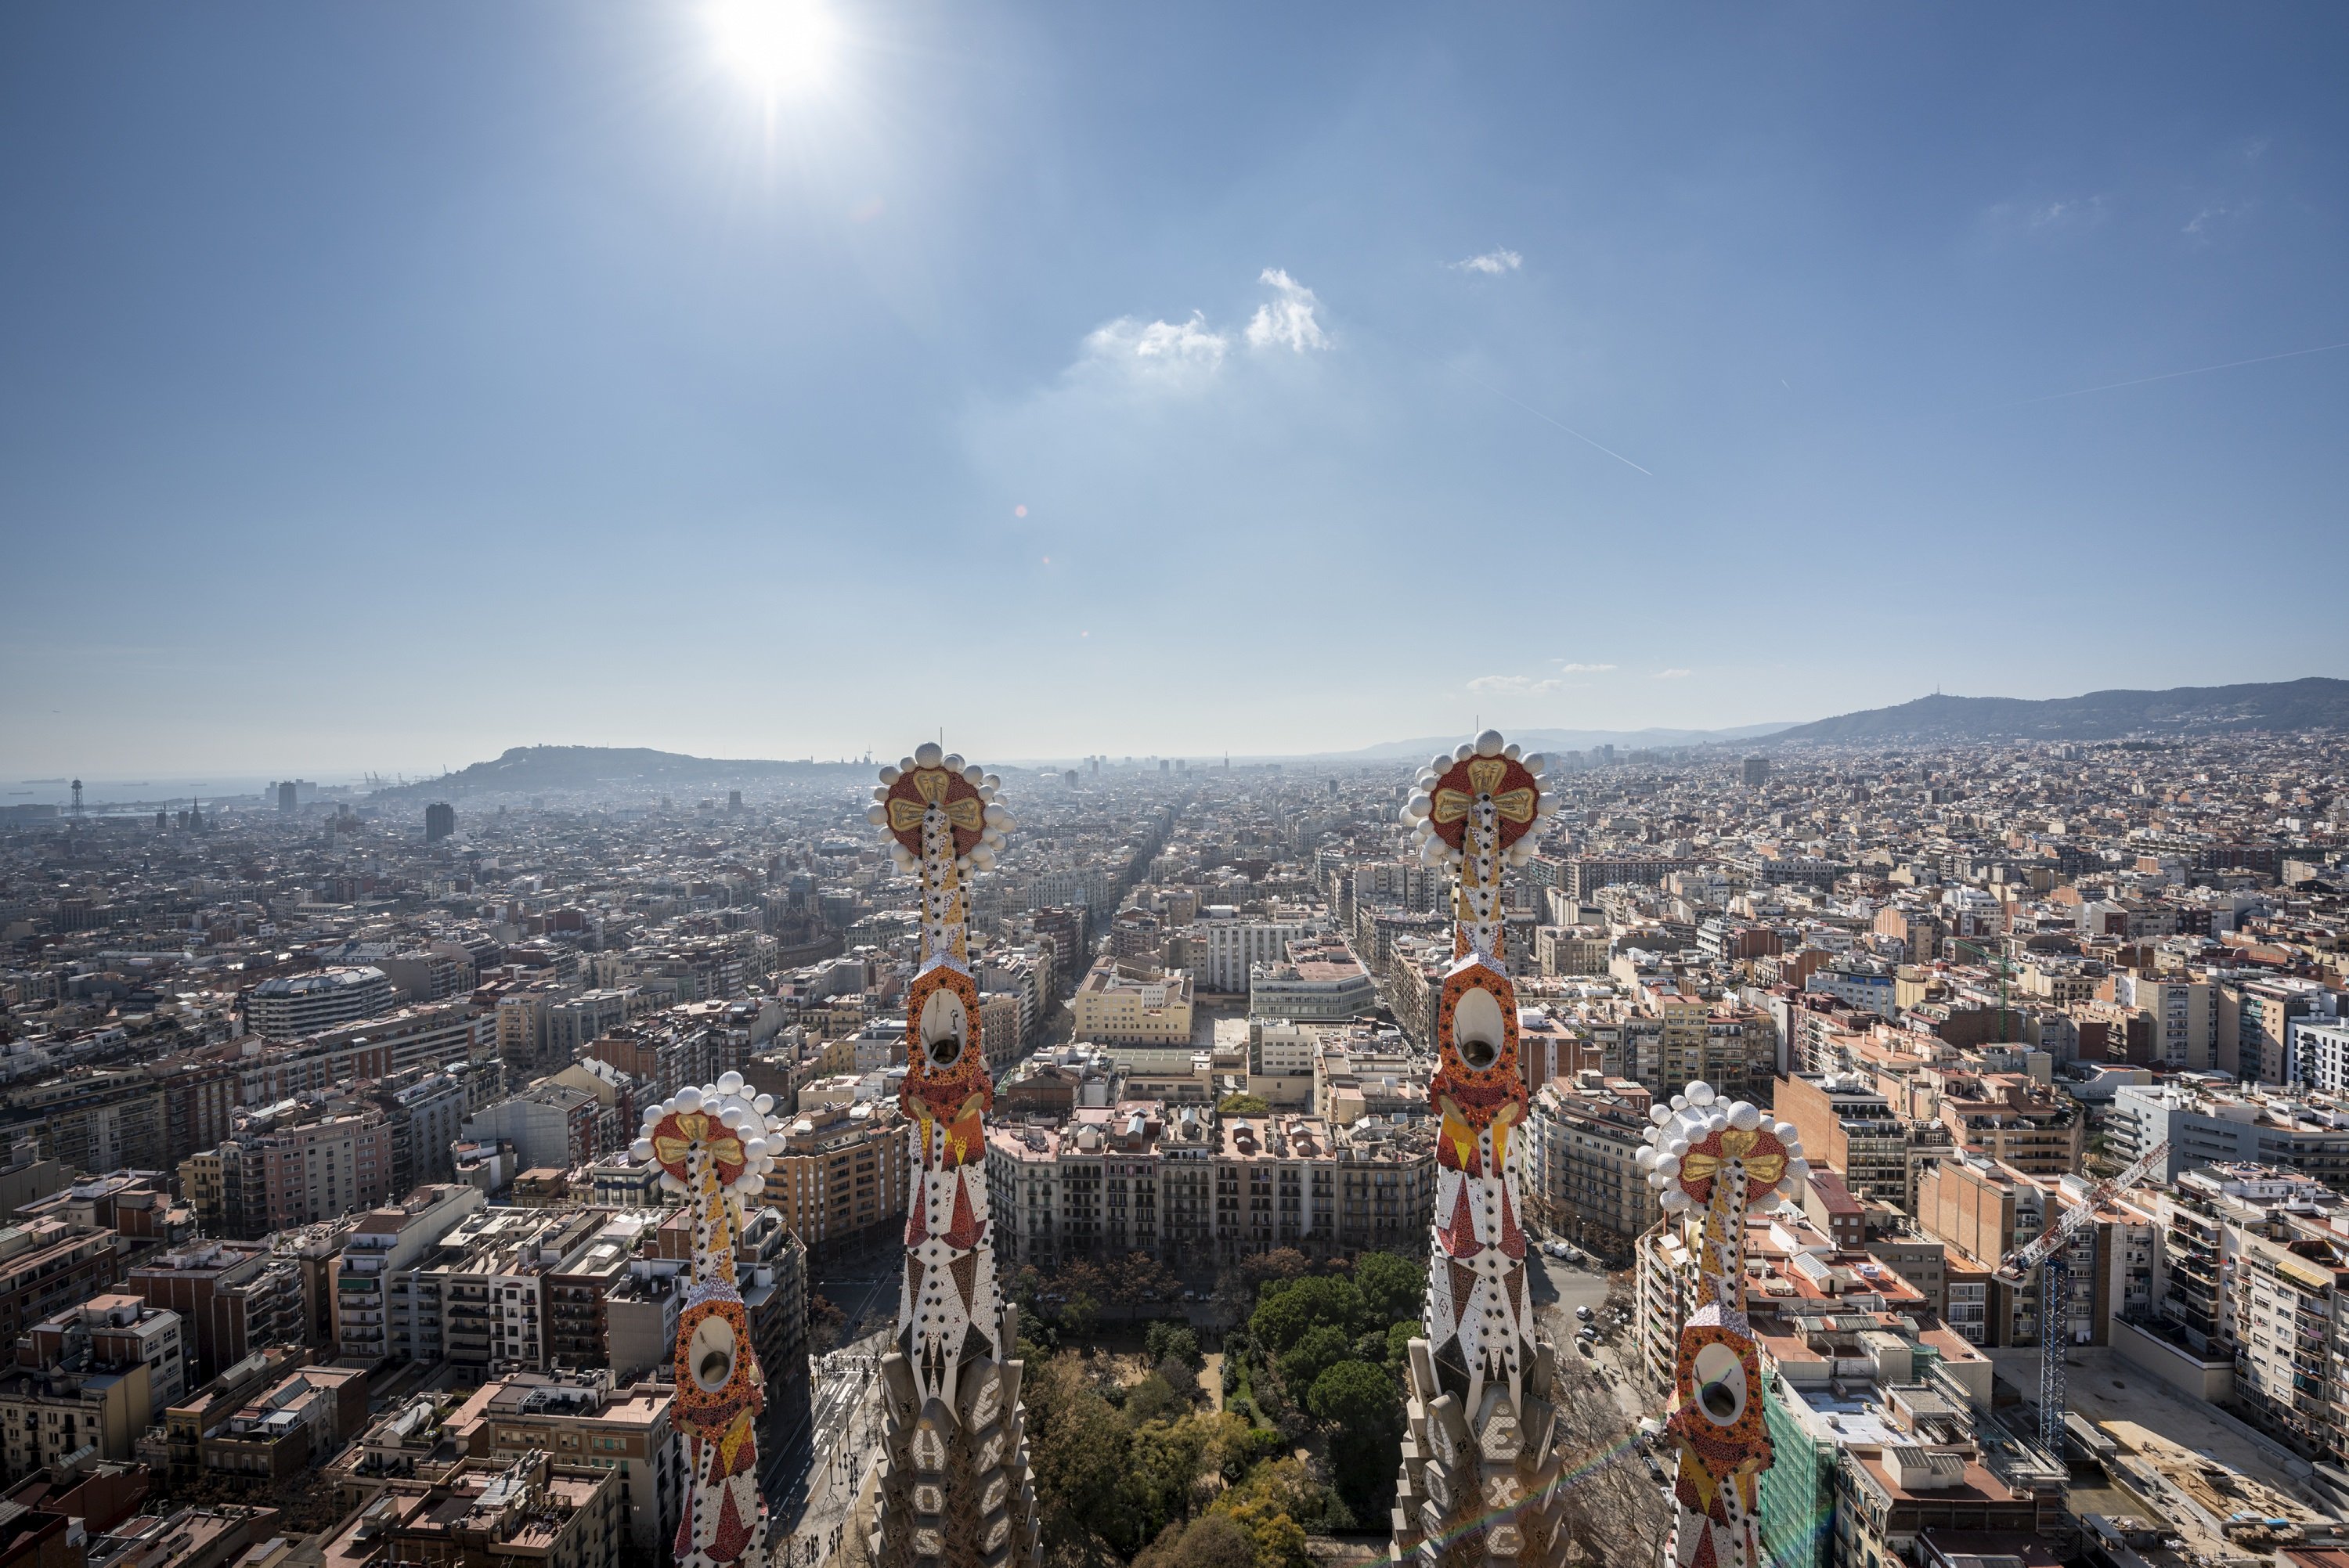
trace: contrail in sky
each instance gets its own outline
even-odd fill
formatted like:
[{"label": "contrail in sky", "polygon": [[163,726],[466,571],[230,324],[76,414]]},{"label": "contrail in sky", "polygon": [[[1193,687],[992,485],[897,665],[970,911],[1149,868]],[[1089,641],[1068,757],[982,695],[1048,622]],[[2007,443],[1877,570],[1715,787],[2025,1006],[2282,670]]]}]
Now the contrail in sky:
[{"label": "contrail in sky", "polygon": [[2166,373],[2020,400],[2006,406],[2015,407],[2087,395],[2106,390],[2118,389],[2221,370],[2335,351],[2349,347],[2349,341],[2330,345],[2253,357],[2227,363]]},{"label": "contrail in sky", "polygon": [[1485,387],[1486,390],[1550,425],[1649,477],[1655,477],[1651,470],[1517,398],[1479,380],[1478,385]]}]

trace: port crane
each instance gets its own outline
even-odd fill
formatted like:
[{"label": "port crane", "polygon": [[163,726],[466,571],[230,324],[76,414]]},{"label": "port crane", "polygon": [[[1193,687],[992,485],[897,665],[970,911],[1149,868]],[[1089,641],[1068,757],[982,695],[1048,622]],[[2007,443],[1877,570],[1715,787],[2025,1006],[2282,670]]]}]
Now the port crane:
[{"label": "port crane", "polygon": [[2040,1270],[2039,1326],[2041,1350],[2039,1437],[2041,1446],[2060,1463],[2064,1455],[2070,1272],[2069,1248],[2075,1237],[2092,1222],[2099,1210],[2121,1191],[2137,1185],[2157,1170],[2165,1170],[2169,1145],[2164,1139],[2115,1177],[2093,1183],[2082,1200],[2066,1210],[2035,1238],[2008,1254],[1994,1271],[2000,1280],[2017,1287],[2027,1285],[2033,1269]]}]

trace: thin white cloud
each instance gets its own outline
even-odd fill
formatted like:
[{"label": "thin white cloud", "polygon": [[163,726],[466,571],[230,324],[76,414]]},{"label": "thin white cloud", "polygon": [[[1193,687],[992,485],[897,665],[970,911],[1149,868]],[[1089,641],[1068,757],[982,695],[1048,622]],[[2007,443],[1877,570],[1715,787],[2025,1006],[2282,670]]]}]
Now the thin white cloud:
[{"label": "thin white cloud", "polygon": [[1652,678],[1659,679],[1677,679],[1689,677],[1692,673],[1690,669],[1682,667],[1672,667],[1656,671]]},{"label": "thin white cloud", "polygon": [[1520,253],[1506,248],[1497,248],[1492,251],[1448,264],[1454,269],[1492,275],[1497,275],[1521,268],[1523,259]]},{"label": "thin white cloud", "polygon": [[1557,678],[1539,679],[1523,676],[1486,676],[1472,679],[1467,684],[1467,690],[1480,696],[1527,697],[1547,696],[1567,688],[1568,683]]},{"label": "thin white cloud", "polygon": [[1266,268],[1258,280],[1276,290],[1276,298],[1258,306],[1245,330],[1247,341],[1253,349],[1281,347],[1298,353],[1330,347],[1329,338],[1317,321],[1318,301],[1313,291],[1292,279],[1283,269]]},{"label": "thin white cloud", "polygon": [[1276,297],[1261,304],[1238,334],[1216,328],[1199,310],[1180,322],[1121,315],[1087,334],[1075,371],[1099,376],[1104,373],[1141,387],[1198,388],[1214,381],[1237,343],[1259,351],[1285,349],[1299,354],[1330,347],[1330,338],[1318,321],[1319,302],[1313,292],[1279,269],[1267,268],[1259,280],[1273,289]]},{"label": "thin white cloud", "polygon": [[1571,674],[1590,674],[1612,672],[1619,667],[1610,663],[1582,663],[1560,661],[1554,661],[1562,671]]},{"label": "thin white cloud", "polygon": [[2187,234],[2199,236],[2206,232],[2215,220],[2224,217],[2229,210],[2225,205],[2213,205],[2204,206],[2184,227],[2182,232]]},{"label": "thin white cloud", "polygon": [[1092,331],[1084,340],[1085,359],[1138,377],[1158,380],[1192,379],[1213,374],[1229,349],[1229,337],[1208,328],[1201,313],[1195,312],[1189,319],[1175,324],[1158,319],[1145,324],[1129,316],[1117,318]]},{"label": "thin white cloud", "polygon": [[2028,227],[2034,231],[2061,227],[2095,224],[2106,215],[2108,198],[2101,193],[2085,197],[2049,201],[2031,209],[2028,219]]}]

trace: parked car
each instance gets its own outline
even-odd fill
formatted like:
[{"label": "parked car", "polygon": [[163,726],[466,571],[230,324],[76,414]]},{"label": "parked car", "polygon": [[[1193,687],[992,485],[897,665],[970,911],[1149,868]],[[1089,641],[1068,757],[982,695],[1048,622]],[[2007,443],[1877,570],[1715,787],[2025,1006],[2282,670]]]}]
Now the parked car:
[{"label": "parked car", "polygon": [[1595,1315],[1592,1308],[1586,1304],[1578,1305],[1575,1310],[1578,1318],[1587,1324],[1592,1321]]}]

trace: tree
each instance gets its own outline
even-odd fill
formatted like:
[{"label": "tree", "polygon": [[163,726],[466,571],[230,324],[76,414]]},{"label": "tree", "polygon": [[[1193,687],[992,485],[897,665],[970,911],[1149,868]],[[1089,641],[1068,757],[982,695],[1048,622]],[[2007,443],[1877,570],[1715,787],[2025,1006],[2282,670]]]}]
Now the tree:
[{"label": "tree", "polygon": [[1125,1408],[1129,1420],[1138,1425],[1155,1420],[1166,1412],[1174,1400],[1174,1389],[1168,1380],[1154,1372],[1146,1376],[1127,1393]]},{"label": "tree", "polygon": [[1179,1398],[1186,1402],[1195,1396],[1200,1387],[1198,1370],[1177,1357],[1170,1356],[1161,1359],[1154,1367],[1155,1375],[1166,1382]]},{"label": "tree", "polygon": [[1229,1491],[1215,1504],[1213,1512],[1226,1514],[1249,1533],[1255,1543],[1258,1568],[1307,1568],[1306,1535],[1299,1516],[1319,1513],[1314,1487],[1295,1458],[1283,1458],[1258,1464],[1240,1484]]},{"label": "tree", "polygon": [[1346,1331],[1333,1325],[1319,1324],[1305,1332],[1277,1362],[1280,1377],[1292,1398],[1301,1399],[1328,1368],[1353,1356],[1352,1340]]},{"label": "tree", "polygon": [[1133,1568],[1255,1568],[1257,1549],[1255,1538],[1233,1518],[1226,1515],[1208,1515],[1184,1525],[1172,1525],[1154,1544],[1134,1559]]},{"label": "tree", "polygon": [[1059,1326],[1065,1334],[1081,1338],[1090,1333],[1098,1317],[1099,1308],[1095,1298],[1089,1293],[1080,1291],[1073,1294],[1060,1306],[1058,1314]]},{"label": "tree", "polygon": [[1204,1436],[1200,1470],[1202,1478],[1216,1478],[1225,1481],[1237,1481],[1257,1456],[1257,1430],[1247,1418],[1228,1410],[1203,1412],[1192,1418]]},{"label": "tree", "polygon": [[1154,1363],[1173,1357],[1195,1370],[1204,1365],[1195,1333],[1185,1324],[1171,1320],[1161,1319],[1151,1321],[1145,1332],[1145,1346],[1148,1357]]},{"label": "tree", "polygon": [[1032,1468],[1043,1524],[1056,1543],[1083,1551],[1088,1539],[1096,1533],[1120,1553],[1130,1552],[1143,1539],[1125,1493],[1131,1437],[1125,1420],[1091,1388],[1082,1363],[1073,1352],[1061,1352],[1039,1367],[1031,1367],[1022,1385]]},{"label": "tree", "polygon": [[1113,1262],[1103,1270],[1111,1302],[1130,1316],[1145,1303],[1172,1299],[1181,1289],[1179,1278],[1161,1262],[1147,1253],[1135,1251]]},{"label": "tree", "polygon": [[1207,1449],[1215,1435],[1215,1425],[1194,1417],[1148,1422],[1136,1428],[1130,1449],[1130,1484],[1139,1509],[1146,1520],[1146,1533],[1156,1536],[1169,1521],[1188,1521],[1201,1499],[1201,1484]]},{"label": "tree", "polygon": [[1406,1385],[1409,1341],[1421,1334],[1423,1326],[1417,1319],[1393,1322],[1387,1329],[1383,1367],[1395,1379],[1399,1387]]},{"label": "tree", "polygon": [[1259,1305],[1250,1320],[1250,1331],[1263,1347],[1276,1356],[1284,1352],[1309,1329],[1325,1324],[1350,1334],[1368,1326],[1361,1293],[1350,1280],[1314,1275],[1284,1283],[1268,1282],[1263,1286]]},{"label": "tree", "polygon": [[1243,1276],[1255,1285],[1268,1280],[1294,1280],[1309,1273],[1310,1264],[1302,1253],[1293,1248],[1283,1247],[1251,1255],[1241,1262],[1240,1268]]},{"label": "tree", "polygon": [[1374,1366],[1349,1358],[1329,1367],[1314,1383],[1305,1401],[1314,1416],[1330,1429],[1330,1449],[1333,1478],[1349,1506],[1359,1518],[1382,1515],[1394,1477],[1394,1452],[1402,1434],[1402,1402],[1397,1385]]},{"label": "tree", "polygon": [[845,1315],[843,1310],[820,1293],[811,1296],[807,1312],[809,1348],[812,1354],[822,1355],[835,1347],[845,1326]]},{"label": "tree", "polygon": [[1352,1279],[1374,1324],[1406,1319],[1418,1320],[1426,1289],[1426,1270],[1417,1263],[1391,1253],[1373,1252],[1361,1254],[1355,1262]]},{"label": "tree", "polygon": [[1572,1485],[1560,1490],[1565,1503],[1561,1525],[1588,1558],[1605,1568],[1647,1568],[1660,1559],[1672,1521],[1671,1511],[1650,1479],[1630,1437],[1630,1420],[1587,1361],[1578,1357],[1558,1357],[1550,1398],[1557,1411],[1556,1447],[1563,1470],[1576,1477]]}]

